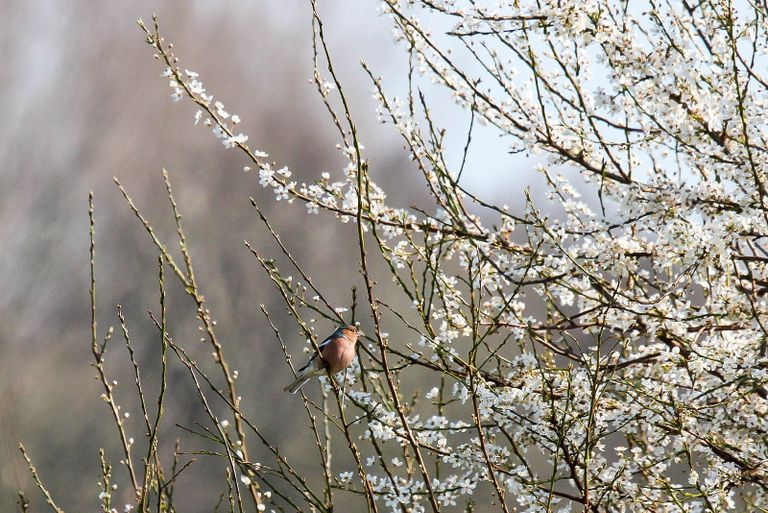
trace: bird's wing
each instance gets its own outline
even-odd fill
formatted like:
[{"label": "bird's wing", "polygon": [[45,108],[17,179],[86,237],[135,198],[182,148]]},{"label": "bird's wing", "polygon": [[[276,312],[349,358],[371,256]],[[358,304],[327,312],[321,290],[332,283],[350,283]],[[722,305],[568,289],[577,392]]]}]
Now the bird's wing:
[{"label": "bird's wing", "polygon": [[[318,346],[319,350],[322,351],[322,349],[335,339],[334,335],[331,335],[321,342]],[[315,351],[315,352],[304,367],[303,367],[298,371],[302,371],[310,367],[317,357],[319,352]]]},{"label": "bird's wing", "polygon": [[331,335],[321,342],[318,347],[322,350],[322,348],[329,344],[331,342],[336,338],[334,335]]}]

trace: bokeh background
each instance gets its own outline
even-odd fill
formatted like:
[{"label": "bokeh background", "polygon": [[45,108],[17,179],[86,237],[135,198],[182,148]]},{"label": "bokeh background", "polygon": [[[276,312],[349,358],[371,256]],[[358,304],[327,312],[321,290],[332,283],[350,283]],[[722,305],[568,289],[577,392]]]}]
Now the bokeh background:
[{"label": "bokeh background", "polygon": [[[104,447],[115,466],[116,504],[129,501],[127,478],[119,466],[115,430],[91,366],[87,194],[95,191],[99,334],[116,323],[115,304],[122,304],[150,387],[157,376],[157,338],[145,310],[158,307],[156,250],[121,198],[111,178],[117,176],[165,241],[173,242],[174,231],[160,169],[168,169],[182,210],[199,282],[219,328],[219,334],[239,373],[246,410],[285,451],[298,459],[310,444],[298,419],[303,411],[279,392],[289,376],[273,336],[258,308],[262,302],[270,309],[295,355],[304,345],[258,265],[243,245],[244,238],[267,253],[275,252],[248,200],[254,196],[298,257],[338,306],[348,306],[356,259],[343,251],[355,238],[354,229],[327,216],[307,217],[303,205],[276,206],[271,194],[259,188],[258,177],[241,171],[246,163],[238,152],[224,149],[207,128],[193,125],[194,106],[186,102],[171,103],[167,82],[134,20],[157,13],[167,40],[174,43],[182,66],[199,72],[209,91],[240,117],[251,147],[268,151],[272,160],[291,168],[297,181],[310,181],[326,170],[338,176],[342,165],[334,129],[312,84],[311,13],[308,2],[279,0],[94,2],[89,0],[1,0],[0,11],[0,291],[0,511],[15,511],[18,488],[28,492],[35,512],[44,509],[17,448],[23,441],[57,502],[66,512],[97,509],[98,449]],[[399,207],[419,202],[428,196],[394,132],[377,124],[370,83],[358,64],[362,58],[395,89],[402,87],[408,58],[392,41],[389,22],[378,14],[375,1],[330,0],[320,3],[329,43],[352,104],[375,178]],[[509,157],[493,133],[479,132],[474,141],[467,184],[490,199],[512,204],[520,200],[522,162]],[[203,418],[183,370],[177,365],[170,371],[171,393],[164,427],[172,433],[175,423],[190,425]],[[200,343],[191,302],[172,284],[169,298],[172,335],[202,360],[209,352]],[[117,337],[107,370],[119,383],[117,394],[135,420],[127,426],[139,438],[142,433],[125,353]],[[183,501],[190,511],[210,511],[220,490],[203,486],[188,488]],[[449,128],[467,126],[464,113],[438,112]],[[191,482],[213,460],[202,460],[184,477]]]}]

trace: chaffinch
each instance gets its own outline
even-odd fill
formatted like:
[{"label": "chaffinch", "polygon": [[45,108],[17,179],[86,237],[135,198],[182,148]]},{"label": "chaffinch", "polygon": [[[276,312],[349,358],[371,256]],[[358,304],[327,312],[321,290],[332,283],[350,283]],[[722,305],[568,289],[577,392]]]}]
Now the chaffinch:
[{"label": "chaffinch", "polygon": [[340,372],[350,365],[355,356],[355,345],[359,336],[364,336],[363,332],[355,326],[349,325],[343,325],[319,344],[319,359],[317,350],[305,366],[298,371],[296,380],[282,390],[294,394],[307,382],[314,377],[323,375],[327,373],[334,374]]}]

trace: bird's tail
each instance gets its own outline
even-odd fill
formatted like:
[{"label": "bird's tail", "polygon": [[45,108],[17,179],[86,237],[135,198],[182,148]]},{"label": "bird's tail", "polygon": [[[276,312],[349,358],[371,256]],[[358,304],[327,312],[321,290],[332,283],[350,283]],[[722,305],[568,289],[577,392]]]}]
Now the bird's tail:
[{"label": "bird's tail", "polygon": [[290,384],[283,389],[284,392],[289,392],[293,394],[297,393],[299,389],[313,377],[321,375],[325,373],[324,369],[319,369],[311,367],[308,367],[299,371],[296,379]]}]

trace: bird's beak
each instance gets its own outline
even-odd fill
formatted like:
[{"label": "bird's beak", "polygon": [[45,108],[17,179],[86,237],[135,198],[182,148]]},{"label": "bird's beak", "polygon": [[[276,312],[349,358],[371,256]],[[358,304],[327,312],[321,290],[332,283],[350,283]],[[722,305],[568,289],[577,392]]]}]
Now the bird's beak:
[{"label": "bird's beak", "polygon": [[357,331],[357,335],[358,337],[362,337],[365,336],[365,333],[361,330],[358,329]]}]

